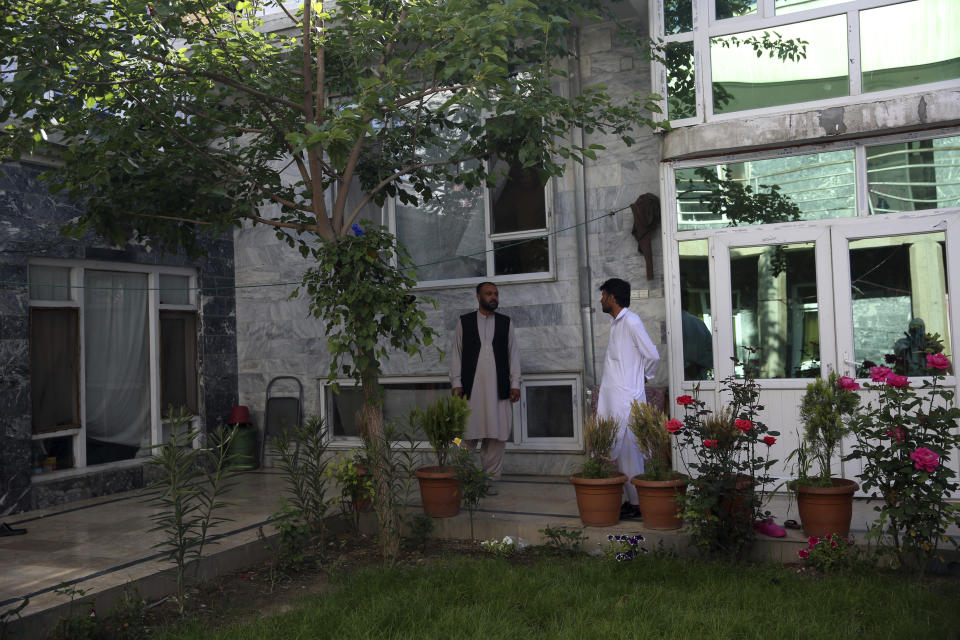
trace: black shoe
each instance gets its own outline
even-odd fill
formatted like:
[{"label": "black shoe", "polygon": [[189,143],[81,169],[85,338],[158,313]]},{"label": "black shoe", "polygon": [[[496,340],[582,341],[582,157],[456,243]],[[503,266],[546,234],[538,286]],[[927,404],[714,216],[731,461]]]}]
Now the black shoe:
[{"label": "black shoe", "polygon": [[624,502],[620,511],[620,519],[630,519],[632,520],[641,519],[641,513],[638,507],[628,502]]},{"label": "black shoe", "polygon": [[0,523],[0,537],[26,534],[28,530],[21,528],[14,528],[10,527],[7,523]]}]

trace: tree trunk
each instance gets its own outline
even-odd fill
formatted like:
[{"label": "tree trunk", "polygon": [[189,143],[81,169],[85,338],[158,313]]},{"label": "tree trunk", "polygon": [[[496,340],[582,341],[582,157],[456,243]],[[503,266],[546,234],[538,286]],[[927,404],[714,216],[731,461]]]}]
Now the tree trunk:
[{"label": "tree trunk", "polygon": [[382,390],[375,372],[367,371],[362,376],[361,381],[365,405],[361,408],[359,422],[369,454],[375,488],[373,502],[378,521],[380,546],[384,559],[391,562],[399,556],[400,536],[399,521],[393,497],[391,477],[392,472],[383,420],[382,403]]}]

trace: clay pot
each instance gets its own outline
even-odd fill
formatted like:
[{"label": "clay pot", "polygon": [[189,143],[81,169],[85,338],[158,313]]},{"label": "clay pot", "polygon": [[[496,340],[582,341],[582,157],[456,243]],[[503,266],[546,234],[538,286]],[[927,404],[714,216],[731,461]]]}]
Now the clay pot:
[{"label": "clay pot", "polygon": [[849,534],[852,512],[853,493],[860,487],[855,481],[840,478],[831,478],[831,486],[823,487],[802,485],[796,482],[790,483],[789,488],[797,492],[797,504],[804,534],[808,536],[824,537],[828,534],[838,534],[845,537]]},{"label": "clay pot", "polygon": [[586,526],[599,527],[613,526],[619,522],[620,509],[622,504],[623,486],[627,479],[626,475],[622,474],[609,478],[581,478],[582,474],[578,473],[570,477],[570,481],[574,485],[581,522]]},{"label": "clay pot", "polygon": [[461,484],[455,477],[454,471],[436,466],[430,466],[415,470],[414,474],[419,480],[421,497],[425,515],[436,518],[452,517],[459,513],[462,496]]},{"label": "clay pot", "polygon": [[682,520],[680,516],[680,506],[676,498],[685,494],[688,484],[688,477],[684,476],[671,480],[648,480],[639,475],[632,477],[631,482],[636,488],[638,495],[639,507],[645,527],[660,530],[670,530],[679,529],[682,525]]},{"label": "clay pot", "polygon": [[[373,507],[372,499],[369,496],[359,497],[355,494],[353,497],[353,501],[354,509],[358,512],[368,512],[372,511]],[[360,478],[364,478],[369,473],[365,465],[358,463],[355,466],[357,474]]]}]

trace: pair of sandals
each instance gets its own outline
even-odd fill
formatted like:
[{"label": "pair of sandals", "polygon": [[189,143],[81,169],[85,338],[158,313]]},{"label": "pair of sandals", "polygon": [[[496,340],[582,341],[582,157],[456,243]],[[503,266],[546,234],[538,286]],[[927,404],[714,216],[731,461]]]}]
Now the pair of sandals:
[{"label": "pair of sandals", "polygon": [[638,506],[632,504],[627,501],[622,504],[620,511],[620,520],[642,520],[641,513]]},{"label": "pair of sandals", "polygon": [[24,528],[12,528],[9,524],[5,523],[0,523],[0,537],[12,536],[17,535],[22,535],[27,533],[27,530]]}]

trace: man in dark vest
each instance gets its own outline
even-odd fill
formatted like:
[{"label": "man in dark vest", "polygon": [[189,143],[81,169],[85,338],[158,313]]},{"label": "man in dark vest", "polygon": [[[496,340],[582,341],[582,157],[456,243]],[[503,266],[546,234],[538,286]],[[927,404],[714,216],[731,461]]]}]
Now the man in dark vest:
[{"label": "man in dark vest", "polygon": [[[520,370],[519,353],[512,323],[509,317],[495,312],[498,307],[498,289],[493,283],[483,282],[476,287],[478,311],[465,314],[458,320],[450,361],[450,377],[454,395],[465,395],[469,401],[471,412],[466,431],[466,447],[474,451],[479,444],[482,467],[496,480],[500,478],[506,441],[510,435],[512,412],[511,404],[520,399]],[[494,495],[498,492],[495,484],[490,491]]]}]

